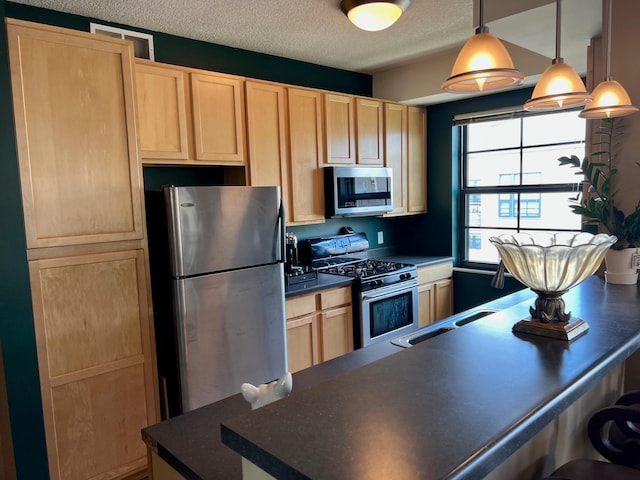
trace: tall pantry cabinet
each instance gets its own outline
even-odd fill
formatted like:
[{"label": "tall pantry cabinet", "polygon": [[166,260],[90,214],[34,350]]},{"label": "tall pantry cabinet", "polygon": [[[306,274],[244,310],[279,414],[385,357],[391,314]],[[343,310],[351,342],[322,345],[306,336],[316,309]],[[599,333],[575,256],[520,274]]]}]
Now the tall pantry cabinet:
[{"label": "tall pantry cabinet", "polygon": [[143,208],[143,189],[136,142],[133,89],[133,51],[127,42],[70,30],[7,19],[8,41],[28,257],[50,477],[55,480],[141,478],[146,474],[146,452],[139,429],[158,421],[158,407]]}]

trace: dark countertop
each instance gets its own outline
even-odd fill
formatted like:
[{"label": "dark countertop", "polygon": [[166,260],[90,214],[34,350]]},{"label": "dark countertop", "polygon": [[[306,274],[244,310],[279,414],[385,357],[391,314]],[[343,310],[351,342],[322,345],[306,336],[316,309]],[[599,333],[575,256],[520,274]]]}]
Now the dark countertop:
[{"label": "dark countertop", "polygon": [[[239,394],[143,429],[142,436],[146,443],[156,449],[160,456],[187,479],[198,480],[211,480],[215,479],[238,480],[242,479],[240,456],[221,442],[220,425],[227,420],[251,412],[250,406]],[[355,351],[293,374],[293,395],[297,393],[393,354],[404,351],[388,342],[382,342]],[[478,308],[505,309],[521,302],[529,304],[535,295],[529,290],[523,290],[495,300],[482,306],[468,311],[473,311]],[[433,325],[436,329],[439,324],[449,322],[447,318]]]},{"label": "dark countertop", "polygon": [[[326,289],[349,285],[353,282],[353,278],[336,275],[326,274],[319,273],[316,281],[299,283],[294,285],[289,285],[285,287],[285,294],[286,298],[305,294],[312,293]],[[368,256],[371,258],[378,258],[390,261],[415,265],[419,267],[440,263],[446,261],[452,261],[454,257],[437,256],[398,255],[380,252],[376,252],[373,249]]]},{"label": "dark countertop", "polygon": [[277,478],[335,479],[340,478],[395,479],[412,478],[482,478],[640,347],[640,289],[636,286],[611,285],[594,276],[563,295],[569,311],[588,322],[590,330],[572,342],[510,332],[516,320],[528,317],[528,300],[467,325],[320,383],[260,409],[222,422],[222,441]]}]

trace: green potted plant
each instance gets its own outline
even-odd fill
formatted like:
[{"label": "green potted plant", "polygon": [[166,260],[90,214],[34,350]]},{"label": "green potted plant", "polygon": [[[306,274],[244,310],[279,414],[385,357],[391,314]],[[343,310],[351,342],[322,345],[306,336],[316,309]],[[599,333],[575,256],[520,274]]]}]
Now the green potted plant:
[{"label": "green potted plant", "polygon": [[[612,247],[605,260],[607,267],[605,277],[609,283],[636,284],[638,279],[637,266],[640,250],[640,199],[631,213],[625,214],[616,204],[616,192],[613,186],[613,179],[618,172],[615,164],[616,156],[614,150],[617,139],[623,134],[620,130],[621,123],[615,119],[602,119],[595,133],[596,141],[592,144],[593,152],[581,161],[577,156],[563,156],[558,159],[561,165],[566,165],[579,170],[575,173],[584,177],[583,183],[587,185],[586,194],[577,196],[575,204],[569,206],[573,212],[582,216],[586,224],[597,225],[599,229],[617,237],[618,241]],[[618,258],[623,270],[613,266]]]}]

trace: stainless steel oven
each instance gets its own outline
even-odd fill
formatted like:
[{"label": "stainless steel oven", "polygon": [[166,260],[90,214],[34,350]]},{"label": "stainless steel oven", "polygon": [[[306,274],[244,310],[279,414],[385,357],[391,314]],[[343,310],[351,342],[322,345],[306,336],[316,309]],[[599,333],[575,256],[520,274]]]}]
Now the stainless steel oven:
[{"label": "stainless steel oven", "polygon": [[367,258],[366,251],[370,247],[365,233],[309,239],[303,242],[303,249],[311,260],[311,266],[321,273],[353,277],[354,311],[354,344],[356,348],[395,338],[418,328],[418,301],[417,270],[415,266],[376,258]]},{"label": "stainless steel oven", "polygon": [[409,270],[401,274],[403,279],[389,285],[373,286],[369,288],[366,279],[361,281],[361,285],[359,293],[359,306],[360,334],[361,346],[365,346],[382,341],[390,340],[398,335],[408,333],[418,328],[418,291],[417,280]]}]

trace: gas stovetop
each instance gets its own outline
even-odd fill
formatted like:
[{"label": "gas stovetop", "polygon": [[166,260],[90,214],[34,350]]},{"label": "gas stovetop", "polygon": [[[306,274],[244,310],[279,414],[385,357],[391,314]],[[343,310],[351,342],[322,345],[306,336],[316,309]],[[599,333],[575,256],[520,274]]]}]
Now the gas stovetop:
[{"label": "gas stovetop", "polygon": [[311,261],[311,267],[322,273],[352,277],[356,279],[356,285],[362,291],[417,279],[417,272],[416,267],[412,265],[378,259],[364,258],[369,247],[368,241],[364,233],[353,234],[304,240],[302,251],[307,254]]},{"label": "gas stovetop", "polygon": [[417,282],[417,270],[415,266],[401,263],[382,260],[368,259],[353,259],[341,262],[339,261],[339,257],[334,257],[332,265],[320,267],[313,267],[322,273],[352,277],[356,279],[356,287],[362,292],[406,282],[412,281]]},{"label": "gas stovetop", "polygon": [[361,278],[361,279],[379,275],[398,271],[413,266],[400,263],[381,260],[369,259],[338,262],[332,266],[323,267],[318,269],[325,273]]}]

